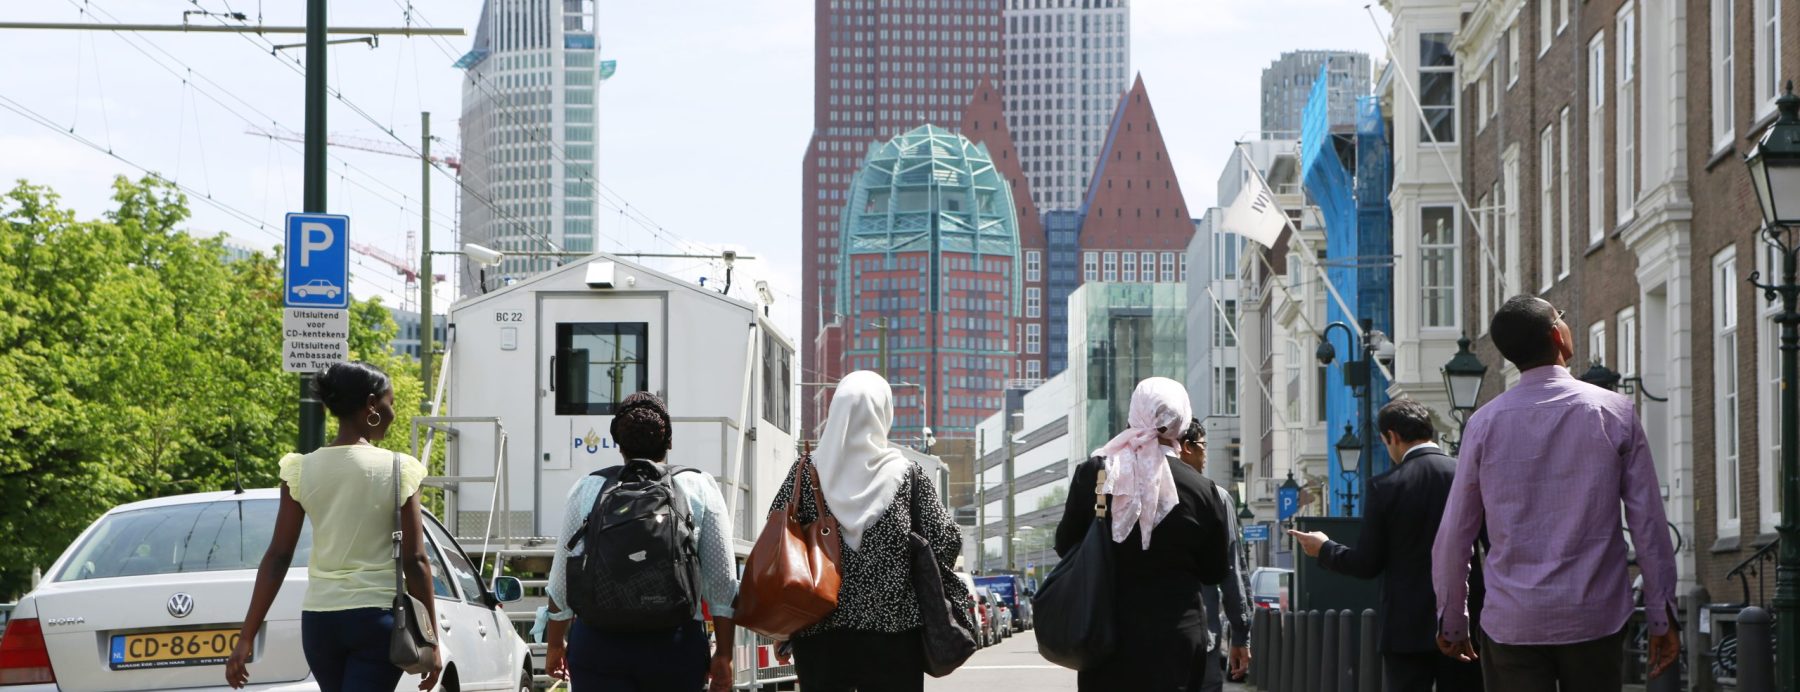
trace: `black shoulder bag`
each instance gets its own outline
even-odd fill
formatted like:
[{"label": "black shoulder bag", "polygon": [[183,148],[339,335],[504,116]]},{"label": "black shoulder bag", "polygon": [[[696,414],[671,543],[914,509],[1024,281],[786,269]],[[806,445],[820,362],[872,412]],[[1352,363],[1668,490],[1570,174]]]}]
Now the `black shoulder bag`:
[{"label": "black shoulder bag", "polygon": [[396,502],[394,531],[392,535],[395,573],[395,593],[392,612],[394,624],[390,639],[389,661],[408,674],[423,675],[430,672],[436,663],[435,649],[438,645],[435,629],[426,606],[406,592],[401,561],[403,524],[400,516],[407,498],[401,497],[400,482],[401,469],[397,453],[393,453],[393,486]]},{"label": "black shoulder bag", "polygon": [[927,673],[934,677],[944,677],[958,668],[972,656],[977,647],[971,631],[952,617],[957,610],[946,597],[944,569],[938,561],[929,542],[922,534],[919,518],[921,475],[918,465],[914,464],[909,471],[912,475],[910,497],[911,523],[909,534],[912,585],[917,600],[921,625],[920,632]]},{"label": "black shoulder bag", "polygon": [[1103,465],[1098,469],[1095,484],[1095,518],[1082,541],[1050,571],[1033,600],[1036,635],[1040,654],[1052,663],[1079,671],[1098,665],[1113,653],[1116,640],[1115,607],[1115,559],[1108,519],[1109,497],[1103,493],[1108,474]]}]

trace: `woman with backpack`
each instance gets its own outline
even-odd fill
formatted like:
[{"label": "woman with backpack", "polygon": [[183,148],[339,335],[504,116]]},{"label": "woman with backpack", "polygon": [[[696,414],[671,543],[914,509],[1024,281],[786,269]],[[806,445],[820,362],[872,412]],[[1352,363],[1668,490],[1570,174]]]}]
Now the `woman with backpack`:
[{"label": "woman with backpack", "polygon": [[[571,490],[547,588],[550,597],[546,671],[582,692],[693,692],[704,687],[712,692],[729,692],[735,679],[732,664],[735,628],[732,618],[738,583],[731,544],[733,525],[717,482],[705,473],[664,464],[672,443],[672,419],[658,396],[638,391],[616,405],[610,432],[626,463],[589,474]],[[710,652],[702,616],[710,611],[716,642]],[[672,616],[666,607],[645,607],[646,603],[676,605]]]},{"label": "woman with backpack", "polygon": [[[1215,484],[1179,458],[1179,438],[1191,422],[1190,404],[1185,388],[1171,379],[1156,377],[1143,380],[1132,394],[1127,427],[1075,469],[1063,516],[1055,533],[1057,555],[1067,558],[1091,530],[1105,532],[1103,546],[1114,550],[1114,645],[1111,655],[1078,671],[1078,688],[1084,692],[1184,692],[1199,686],[1195,661],[1203,652],[1209,636],[1203,616],[1201,587],[1219,584],[1226,577],[1229,558],[1227,519],[1229,508]],[[1107,478],[1099,491],[1109,506],[1107,521],[1096,523],[1096,487],[1102,468]]]},{"label": "woman with backpack", "polygon": [[[238,645],[226,664],[226,682],[235,689],[249,682],[248,669],[258,632],[285,579],[305,520],[309,517],[313,528],[307,587],[302,607],[302,651],[322,692],[345,690],[394,690],[403,670],[390,661],[390,642],[395,626],[395,554],[391,528],[399,514],[401,560],[406,590],[423,609],[426,623],[437,622],[418,491],[428,471],[416,458],[378,448],[371,443],[384,439],[395,417],[393,391],[387,374],[365,362],[336,363],[314,380],[314,394],[337,419],[339,432],[329,445],[305,455],[289,454],[279,462],[280,502],[272,539],[260,565]],[[423,652],[430,664],[419,689],[434,689],[442,667],[435,646]],[[397,498],[406,498],[396,512]]]},{"label": "woman with backpack", "polygon": [[[927,541],[937,561],[947,570],[961,552],[961,535],[943,505],[931,480],[887,440],[893,416],[893,395],[889,383],[875,372],[857,371],[842,378],[833,393],[826,425],[813,461],[826,512],[837,521],[841,543],[837,608],[816,624],[799,631],[793,639],[793,655],[801,688],[809,692],[920,692],[926,664],[920,632],[920,609],[912,582],[909,533],[915,530]],[[797,463],[779,490],[769,513],[784,510],[793,497],[800,497],[799,513],[805,522],[820,516],[811,492],[795,492],[798,471],[804,466]],[[950,603],[966,603],[970,597],[963,582],[948,578],[942,585]],[[974,623],[960,623],[972,632]]]}]

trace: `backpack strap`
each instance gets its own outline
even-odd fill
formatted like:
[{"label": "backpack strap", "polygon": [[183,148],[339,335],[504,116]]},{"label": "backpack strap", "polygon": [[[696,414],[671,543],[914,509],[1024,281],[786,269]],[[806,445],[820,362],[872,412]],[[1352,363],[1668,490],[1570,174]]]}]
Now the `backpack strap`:
[{"label": "backpack strap", "polygon": [[598,477],[602,479],[601,490],[596,493],[594,504],[590,506],[588,515],[566,543],[565,549],[571,551],[580,543],[590,525],[594,509],[598,506],[602,499],[606,488],[615,485],[624,465],[616,465],[599,469],[590,473],[589,477]]}]

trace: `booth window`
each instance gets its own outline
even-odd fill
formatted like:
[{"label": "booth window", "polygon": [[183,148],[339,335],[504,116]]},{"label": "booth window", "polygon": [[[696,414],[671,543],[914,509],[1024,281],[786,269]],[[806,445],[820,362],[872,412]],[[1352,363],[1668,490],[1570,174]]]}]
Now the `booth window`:
[{"label": "booth window", "polygon": [[773,336],[765,333],[763,339],[762,411],[764,419],[783,432],[792,432],[792,411],[791,404],[793,351]]},{"label": "booth window", "polygon": [[557,415],[614,415],[616,404],[629,394],[649,389],[647,359],[647,323],[559,323],[556,328],[557,347],[554,371]]}]

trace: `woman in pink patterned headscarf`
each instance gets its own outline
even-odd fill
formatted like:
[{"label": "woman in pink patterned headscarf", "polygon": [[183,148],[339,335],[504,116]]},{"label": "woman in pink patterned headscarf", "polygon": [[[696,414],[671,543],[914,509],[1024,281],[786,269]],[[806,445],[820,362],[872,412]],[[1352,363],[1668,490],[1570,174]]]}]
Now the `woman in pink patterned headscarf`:
[{"label": "woman in pink patterned headscarf", "polygon": [[[1179,692],[1192,689],[1200,681],[1195,663],[1208,641],[1200,593],[1202,585],[1218,584],[1226,574],[1229,557],[1227,519],[1230,509],[1213,483],[1179,459],[1175,443],[1192,416],[1186,389],[1173,380],[1158,377],[1144,380],[1134,390],[1128,415],[1128,428],[1094,451],[1093,457],[1075,468],[1063,519],[1056,529],[1056,551],[1065,556],[1093,529],[1106,531],[1115,559],[1115,650],[1109,658],[1079,672],[1079,688],[1084,692],[1104,690]],[[1098,525],[1095,520],[1096,486],[1109,498],[1109,520]],[[1102,485],[1098,480],[1102,469],[1107,477]]]}]

